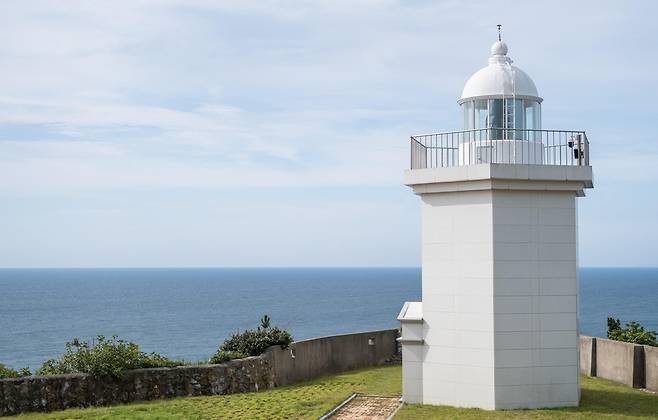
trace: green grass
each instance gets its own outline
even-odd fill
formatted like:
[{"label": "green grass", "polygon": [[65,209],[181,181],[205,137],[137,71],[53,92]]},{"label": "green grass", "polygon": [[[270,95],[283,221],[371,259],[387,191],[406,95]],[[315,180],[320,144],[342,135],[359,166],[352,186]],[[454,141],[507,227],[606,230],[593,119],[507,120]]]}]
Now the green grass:
[{"label": "green grass", "polygon": [[500,411],[485,411],[477,409],[459,409],[443,406],[439,407],[420,405],[409,405],[402,408],[396,416],[395,420],[412,419],[504,419],[658,419],[658,395],[624,386],[605,380],[586,377],[581,377],[581,402],[579,407],[552,409]]},{"label": "green grass", "polygon": [[[323,378],[311,382],[255,393],[205,397],[184,398],[101,408],[67,410],[48,414],[31,414],[19,416],[20,419],[216,419],[314,419],[325,413],[354,392],[390,395],[401,394],[401,367],[384,367],[356,371]],[[658,396],[599,379],[583,378],[581,407],[574,408],[518,411],[491,412],[474,409],[409,405],[402,407],[395,419],[500,419],[504,418],[525,419],[560,419],[564,418],[591,419],[605,418],[614,419],[658,419]]]}]

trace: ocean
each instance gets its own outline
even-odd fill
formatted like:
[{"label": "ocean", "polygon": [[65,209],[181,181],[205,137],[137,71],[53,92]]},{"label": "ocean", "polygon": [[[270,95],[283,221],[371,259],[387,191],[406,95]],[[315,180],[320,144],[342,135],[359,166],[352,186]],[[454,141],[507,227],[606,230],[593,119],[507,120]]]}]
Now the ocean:
[{"label": "ocean", "polygon": [[[396,317],[404,301],[420,300],[420,268],[201,268],[195,269],[145,268],[141,269],[0,269],[0,363],[15,368],[25,367],[38,368],[45,360],[62,355],[67,341],[73,338],[91,339],[97,335],[118,336],[138,343],[143,351],[155,351],[170,357],[194,361],[207,360],[231,333],[258,326],[261,315],[268,314],[274,324],[290,330],[295,339],[397,327]],[[658,330],[658,268],[581,268],[580,273],[580,329],[583,334],[605,337],[607,316],[613,316],[623,321],[637,320],[650,329]]]}]

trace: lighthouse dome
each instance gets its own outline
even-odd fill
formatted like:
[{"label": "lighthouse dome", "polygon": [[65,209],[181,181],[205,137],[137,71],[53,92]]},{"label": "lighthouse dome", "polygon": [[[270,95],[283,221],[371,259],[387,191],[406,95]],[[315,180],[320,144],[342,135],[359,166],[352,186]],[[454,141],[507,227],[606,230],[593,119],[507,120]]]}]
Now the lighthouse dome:
[{"label": "lighthouse dome", "polygon": [[460,99],[457,103],[461,104],[467,101],[477,99],[502,98],[508,98],[529,99],[541,103],[542,99],[539,95],[534,82],[525,72],[512,64],[512,60],[507,56],[508,48],[504,42],[496,41],[491,47],[488,65],[472,75],[465,85]]}]

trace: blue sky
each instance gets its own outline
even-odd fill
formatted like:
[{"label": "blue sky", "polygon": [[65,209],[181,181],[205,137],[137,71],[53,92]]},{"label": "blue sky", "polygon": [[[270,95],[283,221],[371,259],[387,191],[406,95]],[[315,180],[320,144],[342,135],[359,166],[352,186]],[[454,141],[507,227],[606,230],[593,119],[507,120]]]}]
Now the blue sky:
[{"label": "blue sky", "polygon": [[87,1],[2,1],[0,11],[0,266],[405,266],[420,264],[419,199],[402,185],[402,172],[408,164],[408,135],[460,129],[460,115],[456,101],[467,78],[486,63],[489,47],[496,37],[495,25],[500,23],[514,62],[533,77],[543,99],[543,128],[586,130],[590,139],[596,186],[579,204],[580,262],[584,266],[655,265],[658,245],[658,145],[655,116],[658,93],[658,45],[655,41],[656,2],[609,2],[373,1],[274,1],[134,0],[105,2]]}]

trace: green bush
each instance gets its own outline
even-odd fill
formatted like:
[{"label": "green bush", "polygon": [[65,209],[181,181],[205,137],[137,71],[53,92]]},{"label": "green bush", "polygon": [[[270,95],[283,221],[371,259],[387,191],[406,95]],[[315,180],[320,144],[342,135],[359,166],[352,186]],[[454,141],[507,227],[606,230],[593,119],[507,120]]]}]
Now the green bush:
[{"label": "green bush", "polygon": [[163,368],[161,367],[171,368],[188,364],[192,363],[181,360],[173,360],[154,352],[147,354],[141,353],[141,364],[140,368]]},{"label": "green bush", "polygon": [[244,358],[249,357],[244,354],[239,352],[219,350],[210,358],[209,363],[212,364],[218,364],[226,362],[231,360]]},{"label": "green bush", "polygon": [[656,339],[657,335],[656,331],[648,331],[641,325],[637,322],[633,321],[627,322],[625,328],[621,327],[620,320],[608,317],[607,322],[608,328],[607,337],[612,340],[621,341],[653,346],[658,346],[658,343]]},{"label": "green bush", "polygon": [[0,379],[9,378],[17,378],[26,376],[30,376],[32,374],[28,368],[23,368],[19,370],[15,370],[5,366],[4,364],[0,363]]},{"label": "green bush", "polygon": [[293,339],[289,332],[278,327],[271,327],[269,318],[266,314],[261,320],[261,325],[255,330],[246,330],[242,333],[237,333],[226,339],[218,351],[227,352],[234,352],[249,356],[258,356],[271,346],[278,345],[286,349]]},{"label": "green bush", "polygon": [[94,342],[90,343],[81,341],[76,338],[66,344],[66,351],[60,359],[51,359],[45,362],[41,368],[36,371],[36,375],[46,375],[76,373],[87,373],[97,376],[103,376],[120,377],[125,370],[142,368],[165,367],[174,367],[181,364],[156,353],[147,354],[140,351],[137,344],[119,339],[115,336],[108,340],[103,336],[98,336]]}]

